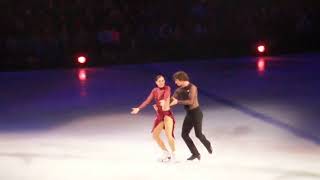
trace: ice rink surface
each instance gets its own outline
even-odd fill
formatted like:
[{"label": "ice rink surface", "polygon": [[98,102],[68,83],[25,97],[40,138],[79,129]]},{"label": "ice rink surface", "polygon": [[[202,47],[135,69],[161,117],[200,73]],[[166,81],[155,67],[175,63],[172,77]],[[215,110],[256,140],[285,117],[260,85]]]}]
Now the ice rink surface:
[{"label": "ice rink surface", "polygon": [[[166,179],[203,180],[320,180],[320,174],[320,63],[318,54],[307,54],[276,57],[258,58],[254,57],[205,59],[191,59],[186,62],[181,62],[135,65],[127,65],[97,68],[46,70],[18,72],[0,72],[1,83],[0,118],[0,180],[7,180],[125,180],[129,179],[140,180]],[[183,107],[173,107],[177,123],[175,132],[176,138],[178,163],[161,163],[157,161],[160,152],[150,133],[155,115],[151,106],[145,109],[138,115],[131,115],[130,110],[144,100],[154,86],[153,77],[158,73],[163,73],[172,89],[176,88],[171,79],[172,74],[179,69],[189,73],[192,82],[198,86],[200,103],[204,114],[203,133],[213,144],[214,153],[210,156],[191,130],[191,135],[202,156],[201,161],[186,162],[190,154],[180,135],[184,114]]]}]

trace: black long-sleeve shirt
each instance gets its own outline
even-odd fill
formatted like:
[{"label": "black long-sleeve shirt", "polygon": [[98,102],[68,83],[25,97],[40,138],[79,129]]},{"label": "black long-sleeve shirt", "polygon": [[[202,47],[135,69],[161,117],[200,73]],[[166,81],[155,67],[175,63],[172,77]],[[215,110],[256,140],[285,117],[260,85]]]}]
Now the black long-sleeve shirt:
[{"label": "black long-sleeve shirt", "polygon": [[176,89],[173,95],[173,97],[177,99],[179,104],[185,105],[185,109],[189,110],[194,109],[198,107],[199,107],[198,95],[198,91],[196,86],[194,84],[190,83],[189,84],[189,85],[185,87],[180,87]]}]

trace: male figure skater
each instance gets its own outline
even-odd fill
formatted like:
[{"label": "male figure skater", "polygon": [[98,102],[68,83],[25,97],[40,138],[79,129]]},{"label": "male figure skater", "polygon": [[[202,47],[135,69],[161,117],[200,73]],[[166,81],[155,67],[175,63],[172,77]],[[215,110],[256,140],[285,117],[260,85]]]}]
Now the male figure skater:
[{"label": "male figure skater", "polygon": [[196,86],[190,82],[189,83],[189,78],[188,74],[182,71],[178,71],[173,75],[173,79],[175,83],[178,87],[175,92],[172,98],[171,106],[178,104],[184,105],[186,111],[186,115],[183,123],[182,130],[182,137],[192,154],[187,160],[192,160],[196,159],[200,160],[201,158],[200,154],[189,135],[192,128],[194,128],[196,137],[200,140],[210,154],[212,154],[212,148],[211,144],[202,133],[202,124],[203,114],[199,106],[198,97],[198,91]]}]

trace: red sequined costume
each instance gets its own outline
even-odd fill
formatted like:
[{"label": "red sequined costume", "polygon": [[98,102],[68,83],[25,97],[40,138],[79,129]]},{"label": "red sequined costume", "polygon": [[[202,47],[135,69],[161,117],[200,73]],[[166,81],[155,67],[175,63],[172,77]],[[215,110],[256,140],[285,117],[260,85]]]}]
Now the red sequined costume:
[{"label": "red sequined costume", "polygon": [[155,100],[156,104],[158,110],[156,114],[156,117],[151,133],[160,122],[164,121],[164,117],[167,116],[173,119],[173,125],[172,134],[174,138],[174,134],[175,120],[173,114],[171,110],[165,111],[163,111],[161,106],[160,105],[160,100],[168,100],[166,99],[170,98],[171,92],[171,88],[168,86],[164,86],[163,88],[159,88],[157,87],[153,89],[148,97],[138,108],[141,109],[145,108],[146,106],[152,102],[152,100]]}]

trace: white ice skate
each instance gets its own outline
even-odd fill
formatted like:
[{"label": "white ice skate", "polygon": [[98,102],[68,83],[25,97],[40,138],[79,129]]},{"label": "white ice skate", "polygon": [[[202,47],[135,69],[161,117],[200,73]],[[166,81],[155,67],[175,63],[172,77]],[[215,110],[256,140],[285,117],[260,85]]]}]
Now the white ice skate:
[{"label": "white ice skate", "polygon": [[171,158],[171,156],[169,152],[167,151],[163,151],[163,152],[160,158],[157,159],[161,162],[169,162]]},{"label": "white ice skate", "polygon": [[170,163],[177,163],[180,162],[176,159],[176,155],[175,152],[172,152],[171,154]]}]

